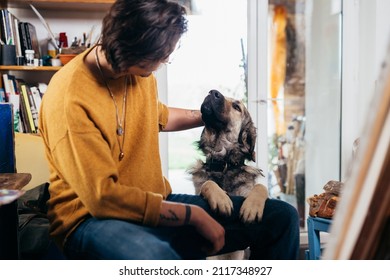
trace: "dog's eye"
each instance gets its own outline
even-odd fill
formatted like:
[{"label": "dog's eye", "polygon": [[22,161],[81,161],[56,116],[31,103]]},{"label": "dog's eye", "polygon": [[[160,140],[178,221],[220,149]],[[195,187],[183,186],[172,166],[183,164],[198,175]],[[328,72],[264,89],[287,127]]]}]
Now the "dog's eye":
[{"label": "dog's eye", "polygon": [[241,112],[241,108],[240,107],[237,103],[233,103],[232,105],[234,109],[240,112]]}]

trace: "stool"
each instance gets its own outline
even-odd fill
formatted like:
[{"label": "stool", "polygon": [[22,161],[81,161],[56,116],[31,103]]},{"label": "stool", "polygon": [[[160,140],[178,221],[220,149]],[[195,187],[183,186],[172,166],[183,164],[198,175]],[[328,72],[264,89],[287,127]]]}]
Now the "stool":
[{"label": "stool", "polygon": [[322,218],[318,217],[308,217],[307,219],[308,233],[308,237],[309,249],[307,253],[306,251],[306,259],[311,260],[319,260],[321,256],[320,231],[321,232],[328,232],[332,221],[331,219]]}]

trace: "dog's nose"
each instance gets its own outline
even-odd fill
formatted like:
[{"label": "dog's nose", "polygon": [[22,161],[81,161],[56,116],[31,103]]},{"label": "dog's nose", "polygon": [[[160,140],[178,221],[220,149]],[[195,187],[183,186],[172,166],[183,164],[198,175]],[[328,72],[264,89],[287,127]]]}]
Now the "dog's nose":
[{"label": "dog's nose", "polygon": [[215,98],[217,99],[221,97],[221,93],[219,91],[215,90],[212,90],[208,93],[211,95]]}]

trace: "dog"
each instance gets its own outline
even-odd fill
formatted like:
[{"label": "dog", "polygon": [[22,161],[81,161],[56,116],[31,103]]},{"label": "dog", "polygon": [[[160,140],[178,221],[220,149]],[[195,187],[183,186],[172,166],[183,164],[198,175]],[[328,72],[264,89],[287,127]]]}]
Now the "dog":
[{"label": "dog", "polygon": [[268,191],[266,187],[256,183],[257,176],[264,176],[261,169],[246,164],[246,162],[255,162],[255,146],[257,134],[255,126],[247,109],[241,101],[226,97],[217,90],[211,90],[204,100],[201,106],[202,119],[205,125],[198,143],[198,147],[206,157],[206,161],[199,160],[187,170],[192,177],[196,193],[202,195],[208,202],[212,210],[224,215],[230,216],[232,211],[232,203],[228,195],[238,195],[246,197],[240,211],[240,217],[243,222],[250,223],[257,221],[261,221],[263,213],[265,202],[268,197]]},{"label": "dog", "polygon": [[[257,132],[248,110],[241,101],[226,97],[217,90],[211,90],[204,100],[201,106],[202,119],[205,125],[197,145],[206,157],[206,161],[198,160],[188,171],[192,178],[196,194],[202,195],[208,202],[212,210],[222,215],[231,216],[233,205],[229,196],[236,195],[246,197],[240,209],[240,218],[245,224],[262,220],[265,203],[268,197],[268,191],[266,187],[260,184],[256,184],[256,179],[260,176],[264,176],[261,169],[245,164],[249,162],[255,162],[255,147]],[[217,259],[243,258],[242,252],[237,252]]]}]

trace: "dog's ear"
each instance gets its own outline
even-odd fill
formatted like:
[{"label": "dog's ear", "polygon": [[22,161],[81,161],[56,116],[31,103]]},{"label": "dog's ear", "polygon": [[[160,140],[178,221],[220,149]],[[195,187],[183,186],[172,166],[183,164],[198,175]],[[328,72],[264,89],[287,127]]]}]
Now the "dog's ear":
[{"label": "dog's ear", "polygon": [[252,161],[256,161],[254,149],[255,147],[257,134],[256,129],[251,119],[250,119],[245,123],[244,123],[241,129],[239,140],[239,141],[243,146],[243,150],[246,155],[246,158]]},{"label": "dog's ear", "polygon": [[204,128],[201,134],[199,141],[197,141],[194,143],[196,148],[200,151],[206,156],[210,153],[210,147],[213,147],[210,137],[210,130],[206,128]]}]

